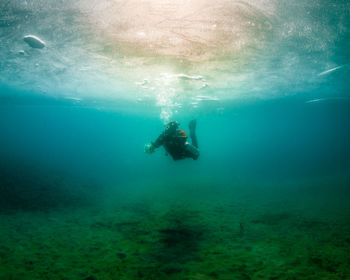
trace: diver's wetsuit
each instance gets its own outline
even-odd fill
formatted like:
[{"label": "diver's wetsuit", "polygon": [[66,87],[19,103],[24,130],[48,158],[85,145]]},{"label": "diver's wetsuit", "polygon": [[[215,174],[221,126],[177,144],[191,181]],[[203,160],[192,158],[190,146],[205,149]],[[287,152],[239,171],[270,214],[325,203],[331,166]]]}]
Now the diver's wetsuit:
[{"label": "diver's wetsuit", "polygon": [[193,158],[194,160],[198,159],[199,155],[197,140],[195,134],[196,120],[191,121],[189,126],[190,128],[190,134],[193,146],[187,142],[187,136],[186,131],[175,128],[168,128],[159,136],[155,142],[152,142],[152,145],[157,148],[163,145],[168,154],[172,156],[174,160],[178,160],[186,158]]}]

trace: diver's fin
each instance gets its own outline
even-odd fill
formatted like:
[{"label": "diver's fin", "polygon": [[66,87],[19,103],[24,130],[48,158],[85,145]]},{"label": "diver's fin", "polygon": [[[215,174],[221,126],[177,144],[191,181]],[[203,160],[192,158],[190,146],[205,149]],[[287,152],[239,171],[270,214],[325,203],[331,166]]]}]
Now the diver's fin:
[{"label": "diver's fin", "polygon": [[190,138],[191,136],[192,145],[196,147],[197,148],[198,148],[198,144],[196,134],[196,120],[194,120],[196,119],[192,120],[189,122]]},{"label": "diver's fin", "polygon": [[189,125],[190,133],[193,129],[195,132],[196,126],[196,119],[194,119],[195,120],[191,120],[189,123]]}]

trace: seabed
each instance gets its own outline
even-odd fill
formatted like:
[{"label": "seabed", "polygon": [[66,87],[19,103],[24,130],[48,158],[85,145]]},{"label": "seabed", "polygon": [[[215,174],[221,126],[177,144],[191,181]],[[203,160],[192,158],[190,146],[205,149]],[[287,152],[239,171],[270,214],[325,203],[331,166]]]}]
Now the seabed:
[{"label": "seabed", "polygon": [[88,280],[119,279],[187,279],[198,280],[221,279],[350,279],[350,212],[348,178],[318,178],[295,182],[266,183],[257,184],[223,179],[218,182],[212,178],[169,178],[169,180],[132,182],[124,185],[106,187],[92,184],[78,187],[75,182],[58,178],[27,176],[17,177],[2,173],[2,191],[0,221],[0,280],[19,279],[79,279]]}]

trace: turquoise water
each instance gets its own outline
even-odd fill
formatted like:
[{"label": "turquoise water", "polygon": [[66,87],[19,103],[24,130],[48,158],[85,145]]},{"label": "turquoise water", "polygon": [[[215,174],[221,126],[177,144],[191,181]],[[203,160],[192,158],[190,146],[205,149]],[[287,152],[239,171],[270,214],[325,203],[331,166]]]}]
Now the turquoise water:
[{"label": "turquoise water", "polygon": [[[349,17],[350,5],[343,1],[301,1],[298,5],[284,1],[176,1],[90,1],[4,1],[0,6],[0,279],[81,279],[85,280],[124,279],[350,279],[350,172]],[[152,155],[144,154],[144,145],[157,138],[167,121],[176,119],[188,133],[188,122],[196,118],[200,157],[196,161],[189,159],[174,161],[161,147]],[[46,43],[44,48],[37,50],[22,40],[24,35],[36,35]]]}]

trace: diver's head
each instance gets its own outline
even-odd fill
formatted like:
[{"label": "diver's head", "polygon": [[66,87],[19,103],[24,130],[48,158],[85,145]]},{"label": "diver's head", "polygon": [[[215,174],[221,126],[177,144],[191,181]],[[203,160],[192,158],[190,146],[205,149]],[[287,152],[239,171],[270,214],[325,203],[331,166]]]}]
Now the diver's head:
[{"label": "diver's head", "polygon": [[169,123],[165,125],[165,129],[166,131],[172,133],[170,132],[175,132],[179,126],[179,123],[176,121],[173,121],[169,122]]}]

